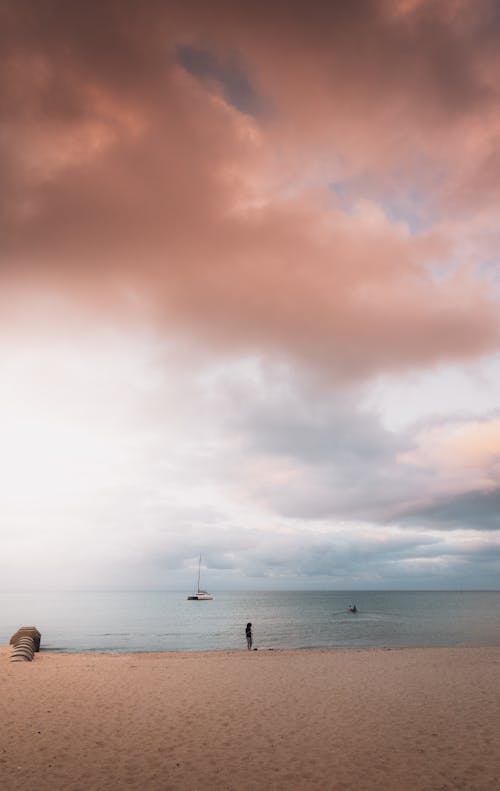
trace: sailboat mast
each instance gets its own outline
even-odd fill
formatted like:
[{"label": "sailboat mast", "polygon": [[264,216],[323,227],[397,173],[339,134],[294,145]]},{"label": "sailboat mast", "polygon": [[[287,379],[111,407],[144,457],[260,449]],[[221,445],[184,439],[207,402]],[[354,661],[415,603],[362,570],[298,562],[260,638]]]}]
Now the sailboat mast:
[{"label": "sailboat mast", "polygon": [[200,580],[201,562],[201,555],[200,553],[199,560],[199,566],[198,575],[197,590],[199,593],[200,587]]}]

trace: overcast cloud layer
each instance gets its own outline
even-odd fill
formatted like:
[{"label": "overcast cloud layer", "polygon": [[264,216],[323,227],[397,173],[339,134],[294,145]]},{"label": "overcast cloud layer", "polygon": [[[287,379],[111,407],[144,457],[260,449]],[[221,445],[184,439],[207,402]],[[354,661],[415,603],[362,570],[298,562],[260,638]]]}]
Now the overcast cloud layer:
[{"label": "overcast cloud layer", "polygon": [[0,0],[0,430],[0,579],[4,588],[21,587],[19,568],[32,587],[190,587],[198,553],[202,552],[211,587],[460,588],[497,587],[500,568],[500,332],[498,255],[500,230],[500,13],[494,0],[311,2],[67,2],[56,0]]}]

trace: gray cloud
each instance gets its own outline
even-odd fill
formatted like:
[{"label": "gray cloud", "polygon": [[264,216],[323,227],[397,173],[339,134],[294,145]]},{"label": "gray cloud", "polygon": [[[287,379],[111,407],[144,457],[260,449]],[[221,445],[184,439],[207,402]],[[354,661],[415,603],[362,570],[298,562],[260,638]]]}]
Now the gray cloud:
[{"label": "gray cloud", "polygon": [[447,530],[461,529],[476,530],[500,530],[500,487],[487,491],[473,491],[454,496],[437,498],[432,504],[418,507],[406,514],[402,514],[399,519],[400,523],[412,525],[418,524],[436,529]]},{"label": "gray cloud", "polygon": [[256,480],[253,491],[257,498],[261,498],[278,512],[288,517],[310,519],[336,518],[382,521],[413,494],[417,483],[423,476],[422,471],[402,469],[396,460],[399,454],[412,448],[412,438],[409,432],[394,433],[385,429],[377,415],[358,408],[360,392],[349,388],[333,392],[319,386],[315,389],[303,386],[293,375],[286,386],[281,372],[281,388],[270,388],[262,394],[248,392],[240,397],[237,410],[226,418],[227,425],[239,438],[244,467],[260,460],[275,462],[277,469],[290,469],[291,478],[264,474]]},{"label": "gray cloud", "polygon": [[[480,539],[472,545],[428,535],[421,531],[413,532],[405,530],[379,541],[375,532],[359,541],[359,525],[350,532],[348,527],[341,533],[307,535],[305,530],[288,531],[284,536],[249,529],[245,543],[235,542],[232,530],[223,531],[210,539],[210,548],[203,553],[203,573],[214,588],[234,587],[238,588],[253,587],[269,588],[284,587],[332,587],[341,589],[400,588],[426,587],[431,588],[496,587],[496,576],[500,571],[500,548]],[[190,584],[196,564],[196,554],[189,558],[180,555],[175,561],[168,554],[162,559],[156,556],[143,559],[143,565],[148,563],[153,580],[163,580],[164,585],[177,587],[186,579]]]},{"label": "gray cloud", "polygon": [[211,52],[189,45],[180,45],[176,51],[178,61],[184,68],[203,82],[214,82],[221,87],[223,95],[228,102],[242,112],[254,115],[262,114],[264,107],[264,102],[257,95],[236,56],[232,56],[223,61]]}]

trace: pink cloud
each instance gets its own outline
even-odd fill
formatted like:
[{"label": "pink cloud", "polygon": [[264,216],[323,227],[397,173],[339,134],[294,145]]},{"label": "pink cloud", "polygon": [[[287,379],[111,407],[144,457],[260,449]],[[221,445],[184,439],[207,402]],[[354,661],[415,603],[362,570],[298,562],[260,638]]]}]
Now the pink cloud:
[{"label": "pink cloud", "polygon": [[457,492],[496,489],[500,484],[500,419],[494,418],[489,420],[449,423],[422,431],[416,438],[416,448],[401,455],[400,460],[405,463],[433,471],[435,475],[434,487],[438,489]]},{"label": "pink cloud", "polygon": [[[330,375],[354,377],[481,355],[498,347],[498,311],[489,286],[469,268],[437,281],[432,267],[452,254],[460,240],[449,236],[455,210],[470,185],[480,182],[498,123],[495,113],[496,87],[491,75],[498,63],[487,21],[488,5],[480,16],[467,4],[398,6],[370,3],[355,7],[317,2],[312,9],[301,4],[166,4],[69,7],[54,3],[54,15],[28,1],[6,20],[4,67],[4,194],[0,212],[5,233],[2,260],[4,289],[58,289],[83,305],[122,316],[128,312],[193,336],[219,349],[268,352],[300,361]],[[256,92],[268,101],[269,112],[249,118],[229,103],[219,85],[190,75],[175,59],[176,46],[186,42],[225,57],[236,53]],[[420,189],[432,210],[449,213],[418,238],[403,220],[391,220],[387,204],[407,189]],[[329,187],[336,180],[355,183],[351,204],[346,208]],[[485,132],[471,136],[483,121]]]}]

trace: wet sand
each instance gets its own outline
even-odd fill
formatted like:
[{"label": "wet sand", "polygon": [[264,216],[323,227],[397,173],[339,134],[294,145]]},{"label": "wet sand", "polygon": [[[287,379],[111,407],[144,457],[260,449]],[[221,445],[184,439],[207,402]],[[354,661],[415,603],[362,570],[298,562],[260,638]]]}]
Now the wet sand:
[{"label": "wet sand", "polygon": [[351,789],[355,791],[451,791],[493,791],[500,788],[500,647],[369,650],[305,650],[138,654],[37,654],[33,663],[9,663],[10,648],[0,648],[0,707],[2,734],[0,742],[0,787],[6,791],[63,791],[136,789],[141,791],[251,789]]}]

